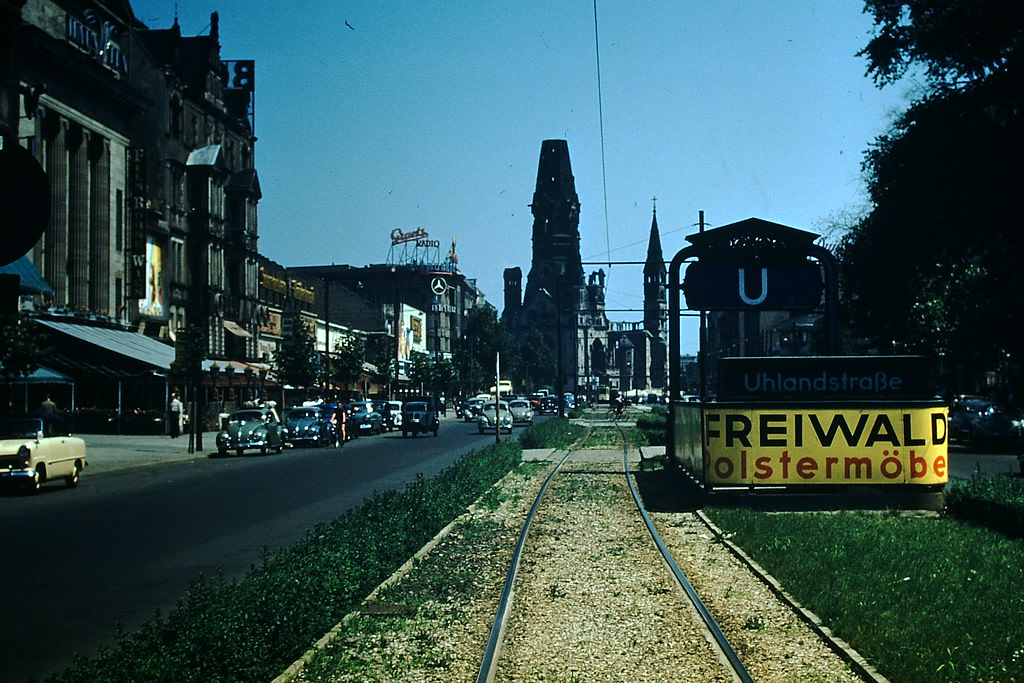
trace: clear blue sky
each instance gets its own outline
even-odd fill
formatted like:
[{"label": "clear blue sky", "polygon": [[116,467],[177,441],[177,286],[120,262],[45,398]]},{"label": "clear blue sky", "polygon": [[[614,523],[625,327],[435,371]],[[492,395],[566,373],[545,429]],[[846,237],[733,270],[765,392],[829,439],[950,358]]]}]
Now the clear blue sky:
[{"label": "clear blue sky", "polygon": [[[876,89],[856,52],[868,42],[872,26],[860,0],[651,0],[647,2],[597,1],[597,46],[593,0],[422,0],[390,1],[306,0],[300,3],[264,3],[236,0],[133,0],[136,16],[152,28],[168,28],[177,12],[183,35],[208,34],[211,11],[219,12],[222,58],[256,60],[256,163],[264,196],[259,207],[259,251],[285,266],[333,263],[359,266],[388,260],[391,230],[423,228],[444,247],[457,237],[461,271],[477,280],[491,303],[502,309],[502,269],[531,266],[531,209],[541,142],[550,138],[567,139],[581,208],[583,260],[643,261],[655,196],[666,260],[686,245],[703,209],[709,228],[755,217],[822,233],[834,216],[861,210],[865,201],[860,165],[868,145],[907,104],[901,88]],[[611,266],[607,300],[609,309],[640,308],[642,279],[638,266]],[[687,323],[683,352],[696,352],[696,336]],[[596,47],[599,51],[604,137],[603,161]],[[609,313],[612,320],[640,320],[641,313]]]}]

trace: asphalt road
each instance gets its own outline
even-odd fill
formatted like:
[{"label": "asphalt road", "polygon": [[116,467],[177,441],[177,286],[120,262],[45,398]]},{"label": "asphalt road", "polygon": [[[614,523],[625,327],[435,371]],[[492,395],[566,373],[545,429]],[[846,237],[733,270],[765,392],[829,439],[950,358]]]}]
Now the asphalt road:
[{"label": "asphalt road", "polygon": [[[0,672],[0,680],[20,683],[64,669],[77,653],[90,654],[116,641],[117,623],[131,631],[159,611],[166,613],[198,577],[241,577],[265,552],[300,540],[315,524],[332,519],[379,491],[402,488],[419,474],[429,477],[447,467],[468,451],[493,442],[494,435],[478,436],[474,426],[449,418],[443,421],[439,435],[404,439],[396,433],[360,438],[340,449],[290,449],[279,455],[207,458],[188,455],[179,439],[173,445],[156,437],[148,449],[139,441],[137,462],[128,454],[95,448],[96,457],[74,490],[50,484],[39,495],[0,493],[0,631],[6,639]],[[158,449],[177,449],[162,462]]]},{"label": "asphalt road", "polygon": [[949,461],[950,479],[968,479],[976,470],[993,477],[1003,475],[1021,477],[1020,469],[1016,453],[1010,452],[998,453],[984,452],[970,447],[952,443],[949,448]]}]

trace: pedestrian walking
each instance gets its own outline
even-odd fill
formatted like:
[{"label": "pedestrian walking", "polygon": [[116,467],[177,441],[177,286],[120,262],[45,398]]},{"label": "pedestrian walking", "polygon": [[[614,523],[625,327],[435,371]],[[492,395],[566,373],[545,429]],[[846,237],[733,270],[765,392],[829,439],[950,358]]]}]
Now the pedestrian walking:
[{"label": "pedestrian walking", "polygon": [[57,406],[48,393],[45,397],[41,403],[39,409],[41,413],[48,414],[53,414],[57,412]]},{"label": "pedestrian walking", "polygon": [[172,392],[169,408],[169,420],[170,434],[171,438],[176,438],[181,435],[182,425],[183,405],[176,392]]}]

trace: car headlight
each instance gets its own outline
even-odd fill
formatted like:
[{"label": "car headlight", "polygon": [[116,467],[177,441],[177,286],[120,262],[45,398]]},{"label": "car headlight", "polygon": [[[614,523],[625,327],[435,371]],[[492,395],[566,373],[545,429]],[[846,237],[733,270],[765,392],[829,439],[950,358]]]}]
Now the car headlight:
[{"label": "car headlight", "polygon": [[31,460],[31,453],[28,447],[23,445],[18,449],[17,455],[22,467],[27,467]]}]

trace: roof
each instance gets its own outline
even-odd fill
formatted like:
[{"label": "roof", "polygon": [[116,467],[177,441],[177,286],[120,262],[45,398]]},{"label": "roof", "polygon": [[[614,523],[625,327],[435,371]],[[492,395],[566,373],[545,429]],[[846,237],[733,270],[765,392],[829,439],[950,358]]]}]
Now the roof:
[{"label": "roof", "polygon": [[38,323],[59,332],[110,351],[164,370],[168,370],[175,358],[175,351],[174,347],[140,333],[122,330],[50,320],[36,319]]}]

